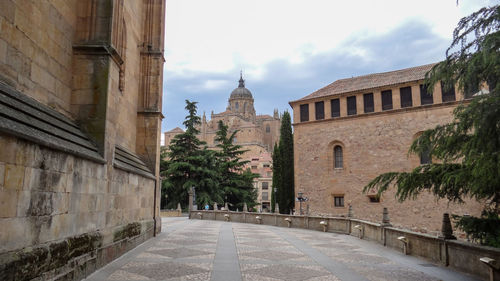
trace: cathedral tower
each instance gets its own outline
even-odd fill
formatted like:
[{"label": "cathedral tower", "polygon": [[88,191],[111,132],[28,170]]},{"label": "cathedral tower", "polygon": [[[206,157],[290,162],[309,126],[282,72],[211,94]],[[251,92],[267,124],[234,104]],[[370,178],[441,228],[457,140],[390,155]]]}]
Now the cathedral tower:
[{"label": "cathedral tower", "polygon": [[240,72],[240,78],[238,87],[232,91],[230,96],[227,110],[231,111],[232,113],[236,113],[240,115],[247,120],[255,120],[256,116],[254,105],[254,101],[253,97],[251,93],[245,86],[245,81],[242,77],[242,75]]}]

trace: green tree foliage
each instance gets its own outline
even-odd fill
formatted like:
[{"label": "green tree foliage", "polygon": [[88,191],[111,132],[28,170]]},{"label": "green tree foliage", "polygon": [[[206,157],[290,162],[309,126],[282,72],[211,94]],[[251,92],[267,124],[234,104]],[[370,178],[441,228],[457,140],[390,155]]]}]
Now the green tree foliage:
[{"label": "green tree foliage", "polygon": [[177,135],[172,139],[167,152],[168,159],[164,164],[161,176],[165,179],[163,188],[168,196],[166,208],[175,208],[179,201],[183,207],[188,205],[188,192],[191,187],[195,187],[196,197],[196,203],[202,206],[206,204],[210,204],[215,201],[219,203],[222,199],[222,193],[218,187],[218,177],[215,159],[215,152],[211,151],[206,148],[205,143],[199,140],[196,136],[199,132],[196,128],[200,123],[200,117],[196,115],[197,110],[196,103],[186,100],[186,109],[189,113],[186,117],[183,123],[186,128],[185,132]]},{"label": "green tree foliage", "polygon": [[[294,200],[295,196],[294,187],[294,167],[293,144],[293,137],[290,114],[285,111],[282,117],[280,132],[280,138],[278,151],[279,159],[279,170],[278,195],[277,197],[279,205],[280,213],[285,214],[289,213],[294,207]],[[272,165],[275,165],[274,161]]]},{"label": "green tree foliage", "polygon": [[[282,189],[281,186],[281,172],[280,157],[279,152],[280,152],[278,143],[276,143],[274,147],[274,150],[272,155],[273,167],[272,166],[273,174],[272,181],[271,200],[271,208],[272,212],[275,212],[275,204],[277,201],[278,196],[278,192]],[[276,192],[273,191],[276,190]]]},{"label": "green tree foliage", "polygon": [[454,110],[454,118],[452,122],[426,131],[414,141],[410,148],[410,153],[420,154],[429,151],[435,163],[420,166],[409,172],[393,172],[380,175],[365,186],[364,191],[376,189],[380,195],[394,183],[397,189],[396,196],[400,201],[416,198],[421,192],[430,191],[439,198],[444,198],[456,202],[462,202],[466,198],[472,198],[486,203],[481,217],[454,216],[457,221],[457,226],[465,231],[471,237],[484,244],[500,247],[500,82],[500,10],[500,5],[486,7],[460,20],[453,34],[453,42],[446,52],[446,59],[434,67],[427,75],[430,90],[442,80],[444,86],[456,85],[466,94],[475,94],[485,81],[489,88],[489,94],[476,95],[468,102],[463,103]]},{"label": "green tree foliage", "polygon": [[256,199],[257,195],[256,190],[253,185],[253,180],[259,176],[253,173],[248,169],[244,169],[245,165],[250,161],[241,160],[241,155],[247,151],[242,150],[240,145],[233,144],[234,137],[238,131],[229,134],[228,130],[228,126],[221,121],[219,121],[215,139],[219,150],[216,152],[218,177],[220,189],[223,190],[224,201],[216,201],[219,202],[228,202],[230,209],[235,210],[237,209],[242,210],[245,202],[250,209],[256,205]]}]

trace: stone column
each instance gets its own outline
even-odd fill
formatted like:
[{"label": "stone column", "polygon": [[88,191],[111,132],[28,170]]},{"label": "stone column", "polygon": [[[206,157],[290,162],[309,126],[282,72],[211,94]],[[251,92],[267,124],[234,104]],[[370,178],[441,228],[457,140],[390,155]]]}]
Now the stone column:
[{"label": "stone column", "polygon": [[244,203],[243,208],[243,212],[248,212],[248,210],[247,203]]},{"label": "stone column", "polygon": [[388,214],[388,210],[385,206],[383,209],[383,211],[382,226],[385,227],[392,226],[390,222],[389,216]]},{"label": "stone column", "polygon": [[348,212],[347,217],[348,217],[347,224],[347,234],[350,234],[351,232],[351,219],[353,216],[353,210],[352,205],[349,204],[348,208]]},{"label": "stone column", "polygon": [[188,192],[189,197],[188,201],[189,205],[189,217],[190,215],[190,214],[193,210],[193,191],[191,188]]},{"label": "stone column", "polygon": [[217,211],[218,210],[218,206],[216,202],[215,201],[213,205],[214,211]]},{"label": "stone column", "polygon": [[381,229],[382,243],[385,247],[386,245],[386,231],[385,227],[389,227],[392,226],[390,222],[388,211],[388,210],[385,206],[383,209],[383,216],[381,226],[382,226]]}]

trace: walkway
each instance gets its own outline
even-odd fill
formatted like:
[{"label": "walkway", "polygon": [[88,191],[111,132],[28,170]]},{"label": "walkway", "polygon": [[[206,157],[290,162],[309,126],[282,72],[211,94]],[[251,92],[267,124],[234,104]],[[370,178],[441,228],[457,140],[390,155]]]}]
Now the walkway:
[{"label": "walkway", "polygon": [[285,280],[289,281],[302,280],[340,280],[344,281],[357,280],[420,280],[451,280],[455,281],[476,280],[470,277],[416,258],[404,255],[380,245],[345,235],[258,225],[202,220],[189,220],[185,218],[163,218],[163,234],[148,241],[85,279],[89,281],[116,280],[211,280],[220,281]]}]

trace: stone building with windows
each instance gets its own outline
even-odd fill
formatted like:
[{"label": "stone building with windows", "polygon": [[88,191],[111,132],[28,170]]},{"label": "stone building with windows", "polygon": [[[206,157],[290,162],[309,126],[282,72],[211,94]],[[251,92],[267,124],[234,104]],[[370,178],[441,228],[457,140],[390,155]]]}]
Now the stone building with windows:
[{"label": "stone building with windows", "polygon": [[[200,132],[197,136],[200,140],[205,141],[210,149],[215,149],[217,145],[215,139],[218,128],[218,123],[221,119],[229,128],[230,133],[239,130],[234,139],[234,143],[242,146],[246,153],[242,155],[242,159],[260,163],[259,169],[267,169],[263,165],[271,165],[270,154],[273,149],[275,144],[279,141],[280,134],[281,118],[275,109],[273,116],[267,115],[257,115],[254,106],[254,100],[251,92],[245,86],[245,81],[241,75],[237,88],[232,91],[228,100],[228,104],[226,111],[214,114],[212,111],[210,121],[203,113],[201,124],[198,128]],[[168,146],[175,135],[185,131],[178,127],[164,133],[164,145]],[[268,182],[272,176],[272,171],[261,172],[261,170],[255,172],[261,174],[261,178],[257,179],[255,184],[260,187],[263,182]],[[267,207],[270,203],[270,193],[268,199],[259,201],[262,207]],[[259,198],[262,198],[262,193],[259,188]]]},{"label": "stone building with windows", "polygon": [[27,1],[19,0],[2,0],[0,4],[0,230],[0,280],[79,280],[160,231],[161,223],[159,216],[159,166],[160,148],[165,5],[165,0],[144,0],[140,1],[110,0]]},{"label": "stone building with windows", "polygon": [[352,205],[356,217],[378,222],[382,221],[382,207],[388,207],[390,214],[391,222],[395,225],[423,232],[436,232],[440,230],[443,213],[479,215],[482,208],[478,202],[470,201],[461,205],[439,200],[427,193],[421,194],[418,199],[399,203],[395,198],[395,188],[391,189],[379,199],[374,192],[365,194],[361,191],[367,183],[381,173],[392,171],[410,171],[418,165],[423,165],[432,161],[427,155],[408,155],[408,150],[413,140],[423,131],[451,121],[453,108],[467,100],[463,93],[456,91],[454,87],[445,87],[439,84],[435,86],[432,96],[427,92],[424,83],[425,73],[431,69],[434,64],[430,64],[411,68],[338,80],[298,100],[289,102],[293,109],[295,184],[296,192],[303,192],[309,199],[308,203],[311,214],[347,215],[348,205]]},{"label": "stone building with windows", "polygon": [[257,209],[258,211],[269,212],[271,211],[271,193],[273,192],[272,181],[272,160],[271,153],[266,151],[259,155],[253,156],[250,160],[249,167],[253,173],[259,174],[259,178],[254,181],[254,186],[257,191],[257,200],[258,204]]}]

